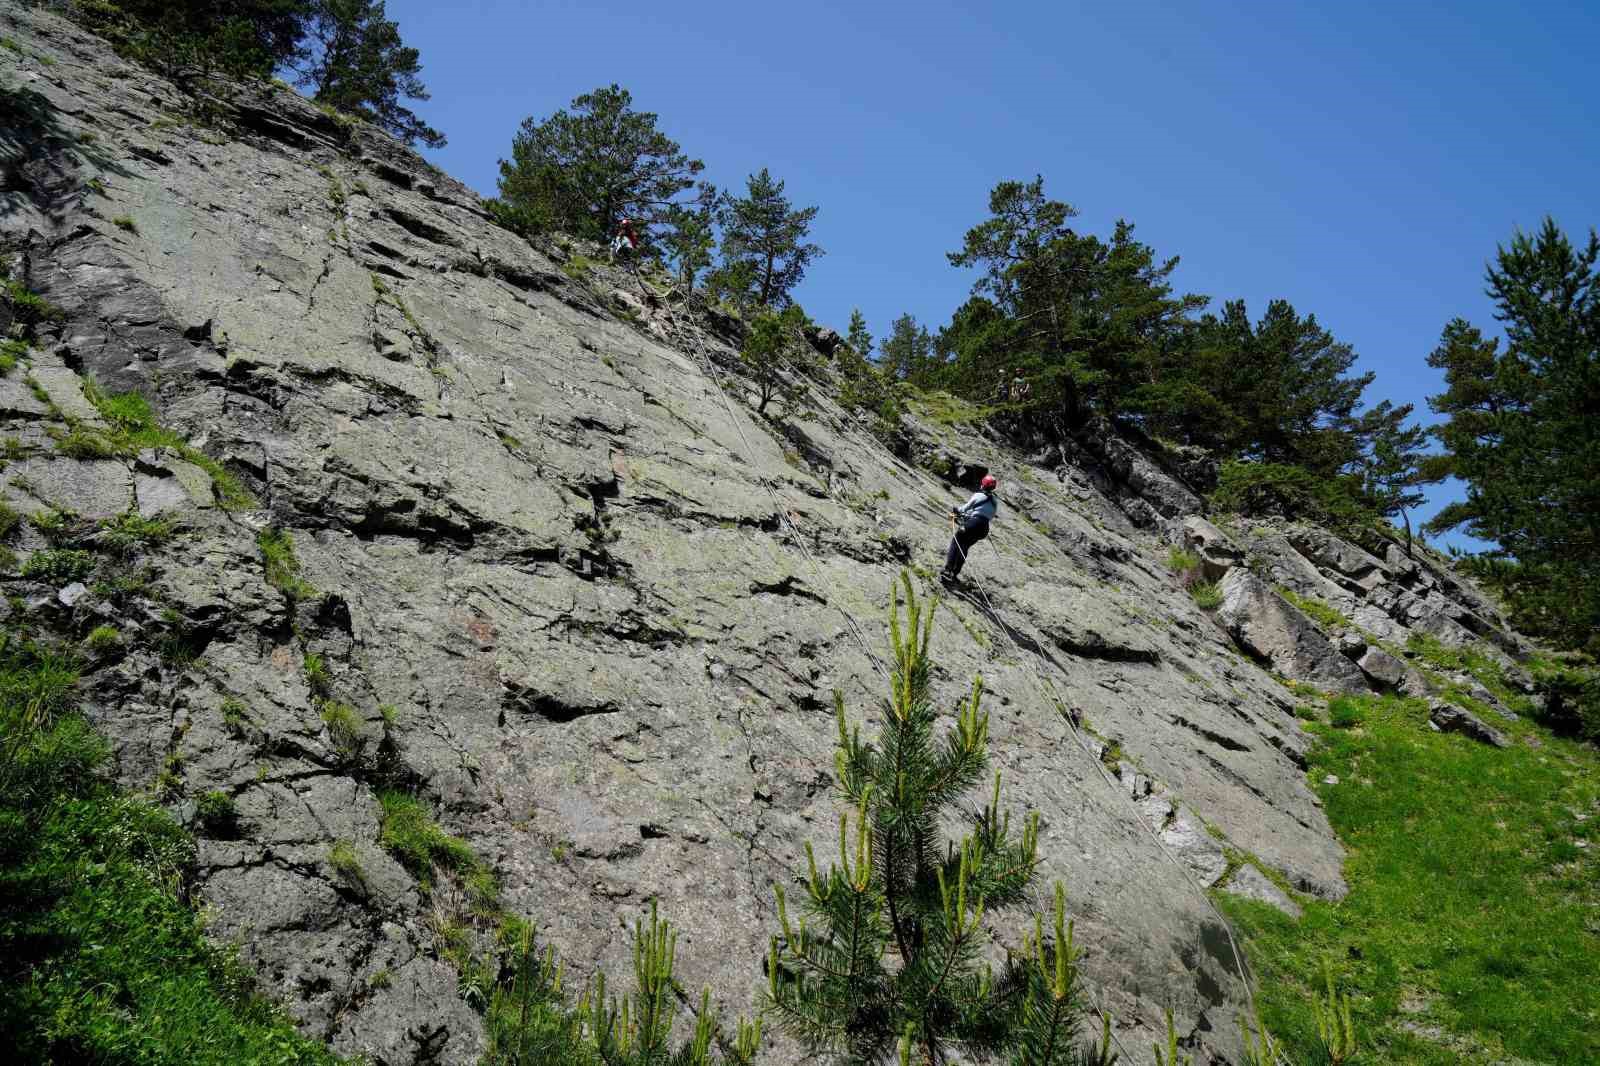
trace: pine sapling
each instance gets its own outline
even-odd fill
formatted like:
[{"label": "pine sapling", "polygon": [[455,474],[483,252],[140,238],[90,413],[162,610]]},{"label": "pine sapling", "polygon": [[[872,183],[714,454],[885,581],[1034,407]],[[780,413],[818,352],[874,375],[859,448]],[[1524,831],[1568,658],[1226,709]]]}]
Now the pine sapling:
[{"label": "pine sapling", "polygon": [[1358,1049],[1348,993],[1341,993],[1335,988],[1331,964],[1324,960],[1325,994],[1313,1001],[1319,1038],[1325,1055],[1330,1066],[1337,1066],[1352,1059]]},{"label": "pine sapling", "polygon": [[1193,1056],[1179,1052],[1178,1039],[1172,1012],[1169,1007],[1165,1012],[1167,1035],[1165,1046],[1153,1045],[1156,1066],[1193,1066]]},{"label": "pine sapling", "polygon": [[1239,1028],[1243,1038],[1245,1066],[1278,1066],[1285,1060],[1283,1046],[1270,1032],[1262,1019],[1258,1002],[1255,1007],[1254,1026],[1242,1014],[1239,1018]]},{"label": "pine sapling", "polygon": [[710,988],[704,988],[691,1034],[675,1051],[672,1046],[672,1030],[676,1020],[678,987],[674,974],[677,934],[669,922],[660,919],[653,899],[648,927],[641,918],[634,930],[635,989],[629,996],[607,999],[604,973],[599,973],[578,1007],[585,1042],[597,1052],[600,1062],[613,1066],[711,1066],[714,1047],[728,1066],[747,1066],[760,1046],[760,1025],[739,1019],[734,1040],[723,1039],[710,1003]]},{"label": "pine sapling", "polygon": [[1022,901],[1037,869],[1038,816],[1029,813],[1018,833],[1000,807],[1000,777],[995,775],[988,804],[966,816],[970,828],[958,842],[943,839],[938,828],[986,773],[988,717],[981,707],[981,678],[959,704],[953,728],[937,736],[928,647],[938,601],[923,609],[907,574],[902,576],[903,595],[891,588],[889,625],[894,667],[881,736],[873,744],[847,725],[842,696],[835,696],[838,742],[835,762],[844,813],[839,818],[837,860],[821,871],[810,843],[806,845],[808,867],[797,911],[783,885],[775,885],[779,927],[769,946],[767,1010],[814,1054],[860,1063],[915,1057],[923,1064],[947,1062],[952,1047],[1029,1066],[1082,1061],[1076,1040],[1081,998],[1064,893],[1058,885],[1051,937],[1038,921],[1025,951],[998,975],[982,960],[990,940],[984,918]]}]

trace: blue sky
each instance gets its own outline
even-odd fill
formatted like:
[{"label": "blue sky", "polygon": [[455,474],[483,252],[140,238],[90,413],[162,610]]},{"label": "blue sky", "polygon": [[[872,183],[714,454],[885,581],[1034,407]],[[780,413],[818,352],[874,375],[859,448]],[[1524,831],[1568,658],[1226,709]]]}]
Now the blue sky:
[{"label": "blue sky", "polygon": [[[972,279],[943,258],[984,214],[988,189],[999,180],[1045,175],[1047,193],[1080,208],[1079,229],[1104,233],[1123,216],[1161,253],[1180,255],[1179,287],[1221,299],[1245,297],[1254,316],[1281,296],[1352,344],[1377,379],[1368,397],[1415,403],[1422,418],[1440,378],[1424,361],[1445,322],[1455,314],[1494,327],[1481,276],[1498,243],[1552,215],[1574,237],[1600,223],[1600,87],[1590,64],[1600,37],[1600,3],[1082,4],[637,4],[608,0],[389,2],[389,14],[421,53],[432,100],[416,108],[451,141],[431,159],[486,195],[522,118],[546,116],[593,87],[618,82],[725,187],[766,165],[798,204],[821,206],[813,238],[827,250],[796,294],[813,318],[842,327],[858,305],[877,335],[906,310],[935,330],[966,296]],[[1444,487],[1421,512],[1423,518],[1455,493]]]}]

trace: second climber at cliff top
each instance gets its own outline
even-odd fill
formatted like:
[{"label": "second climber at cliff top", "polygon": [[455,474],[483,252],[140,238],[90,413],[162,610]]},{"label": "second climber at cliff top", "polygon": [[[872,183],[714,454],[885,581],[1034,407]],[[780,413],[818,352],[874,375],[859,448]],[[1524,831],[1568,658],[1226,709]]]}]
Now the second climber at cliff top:
[{"label": "second climber at cliff top", "polygon": [[617,225],[616,231],[610,246],[611,255],[614,259],[618,253],[624,251],[633,252],[637,247],[637,240],[633,228],[633,220],[624,215]]},{"label": "second climber at cliff top", "polygon": [[988,536],[990,525],[997,513],[998,501],[994,494],[998,480],[992,475],[985,475],[981,481],[979,491],[973,494],[964,506],[951,509],[951,519],[956,528],[948,549],[941,580],[946,585],[952,584],[958,577],[974,544]]}]

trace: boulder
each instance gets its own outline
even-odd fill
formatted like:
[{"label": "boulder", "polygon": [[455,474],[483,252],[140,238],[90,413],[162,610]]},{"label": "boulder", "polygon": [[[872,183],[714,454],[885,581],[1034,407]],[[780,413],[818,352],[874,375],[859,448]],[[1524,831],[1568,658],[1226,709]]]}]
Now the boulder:
[{"label": "boulder", "polygon": [[1435,731],[1459,733],[1499,748],[1509,747],[1509,742],[1505,736],[1466,710],[1434,699],[1430,704],[1429,724]]},{"label": "boulder", "polygon": [[1248,570],[1233,569],[1222,580],[1223,602],[1216,615],[1240,647],[1256,658],[1265,660],[1276,673],[1340,692],[1353,693],[1370,690],[1359,668],[1342,654],[1308,617],[1291,605]]},{"label": "boulder", "polygon": [[[1153,525],[1157,517],[1172,518],[1197,512],[1201,509],[1200,499],[1176,478],[1169,474],[1126,439],[1107,420],[1096,418],[1086,425],[1079,438],[1086,451],[1098,458],[1119,487],[1146,505],[1129,511],[1130,516],[1138,525]],[[1119,500],[1127,511],[1128,500]]]},{"label": "boulder", "polygon": [[1245,553],[1220,529],[1199,515],[1190,515],[1183,519],[1181,534],[1185,545],[1199,555],[1206,580],[1217,581],[1231,569],[1244,563]]},{"label": "boulder", "polygon": [[1222,891],[1238,897],[1267,903],[1293,918],[1299,918],[1303,910],[1297,903],[1253,865],[1245,864],[1236,870],[1222,887]]},{"label": "boulder", "polygon": [[1367,642],[1359,633],[1347,630],[1343,630],[1335,634],[1332,639],[1341,654],[1353,660],[1358,660],[1368,648]]},{"label": "boulder", "polygon": [[1371,554],[1318,527],[1296,526],[1289,533],[1289,540],[1299,552],[1322,568],[1329,569],[1369,589],[1382,582],[1387,576],[1385,565]]},{"label": "boulder", "polygon": [[1381,691],[1400,690],[1406,683],[1410,674],[1416,674],[1420,680],[1421,675],[1403,661],[1377,647],[1369,647],[1356,660],[1358,667],[1374,686]]},{"label": "boulder", "polygon": [[821,354],[830,358],[844,342],[838,333],[830,327],[822,327],[808,326],[804,331],[807,341]]}]

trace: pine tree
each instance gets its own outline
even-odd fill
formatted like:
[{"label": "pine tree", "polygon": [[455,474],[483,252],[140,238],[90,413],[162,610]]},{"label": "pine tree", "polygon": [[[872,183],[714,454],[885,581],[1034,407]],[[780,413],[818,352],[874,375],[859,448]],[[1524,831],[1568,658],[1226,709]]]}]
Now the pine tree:
[{"label": "pine tree", "polygon": [[864,359],[871,360],[874,339],[869,331],[864,316],[859,308],[853,308],[847,330],[846,341],[856,353]]},{"label": "pine tree", "polygon": [[1058,885],[1052,923],[1037,920],[1020,953],[998,976],[980,962],[985,916],[1022,902],[1037,869],[1038,815],[1028,814],[1019,835],[999,808],[999,774],[986,807],[970,814],[970,830],[958,843],[941,839],[940,828],[987,772],[987,715],[981,708],[981,678],[959,705],[954,728],[937,736],[928,647],[938,600],[923,608],[907,574],[891,591],[889,624],[894,673],[878,743],[864,742],[846,721],[842,696],[835,694],[839,744],[834,763],[842,801],[837,861],[821,871],[809,843],[800,915],[791,914],[789,892],[775,885],[780,930],[769,949],[767,1011],[814,1053],[853,1063],[880,1063],[900,1045],[902,1061],[945,1063],[953,1047],[1030,1066],[1077,1062],[1081,1004],[1076,949]]},{"label": "pine tree", "polygon": [[1252,324],[1243,300],[1227,302],[1220,316],[1207,314],[1196,325],[1193,343],[1218,355],[1195,364],[1194,370],[1208,375],[1194,385],[1209,390],[1228,407],[1228,417],[1220,423],[1229,429],[1221,443],[1223,452],[1268,463],[1298,465],[1320,476],[1333,476],[1360,461],[1361,441],[1355,414],[1374,375],[1345,376],[1357,357],[1351,345],[1339,341],[1311,315],[1300,316],[1288,301],[1273,300],[1260,320]]},{"label": "pine tree", "polygon": [[[1133,223],[1119,219],[1109,239],[1075,233],[1067,222],[1078,213],[1071,205],[1044,197],[1042,177],[1029,182],[1003,181],[990,192],[990,218],[967,231],[961,250],[947,254],[952,265],[984,270],[972,288],[975,300],[987,300],[1006,317],[1006,329],[963,330],[955,347],[983,364],[988,376],[957,372],[957,378],[975,398],[990,399],[993,374],[1025,364],[1038,385],[1029,396],[1029,406],[1057,406],[1076,420],[1095,409],[1114,415],[1127,407],[1136,388],[1159,378],[1168,346],[1184,332],[1191,314],[1207,304],[1204,296],[1175,295],[1169,278],[1179,263],[1176,257],[1160,259],[1151,247],[1135,239]],[[982,313],[982,304],[970,304],[966,311]]]},{"label": "pine tree", "polygon": [[172,77],[218,72],[236,77],[267,77],[278,65],[296,58],[308,15],[308,0],[105,0],[68,6],[68,11],[74,18],[111,40],[118,50]]},{"label": "pine tree", "polygon": [[574,1008],[564,1000],[561,966],[552,949],[536,950],[530,924],[520,919],[508,919],[502,942],[502,975],[490,1001],[487,1020],[488,1047],[483,1060],[485,1066],[713,1066],[749,1066],[760,1046],[760,1024],[739,1019],[732,1034],[723,1031],[711,1006],[709,987],[703,990],[687,1037],[675,1040],[673,1032],[678,1020],[680,987],[674,974],[678,933],[660,916],[652,899],[648,923],[638,919],[633,930],[634,980],[631,992],[620,997],[608,994],[604,971],[598,972]]},{"label": "pine tree", "polygon": [[715,231],[716,208],[718,197],[715,187],[708,183],[700,183],[694,201],[689,204],[672,204],[665,213],[666,228],[660,244],[677,268],[678,282],[685,290],[692,291],[699,272],[710,265],[716,240]]},{"label": "pine tree", "polygon": [[920,383],[933,359],[933,341],[927,329],[919,324],[908,312],[893,321],[890,334],[881,342],[879,360],[886,373],[893,378]]},{"label": "pine tree", "polygon": [[984,272],[974,286],[974,294],[988,294],[1000,307],[1014,314],[1026,313],[1030,293],[1047,288],[1054,266],[1047,251],[1057,242],[1074,235],[1066,223],[1079,212],[1066,202],[1050,200],[1044,196],[1042,175],[1029,182],[1005,181],[996,185],[989,194],[990,218],[967,230],[961,251],[946,254],[950,264],[959,267],[981,267]]},{"label": "pine tree", "polygon": [[844,407],[853,411],[868,411],[874,416],[872,430],[881,437],[888,437],[898,428],[902,414],[901,406],[895,394],[892,380],[871,358],[874,341],[862,312],[854,308],[849,323],[845,345],[835,353],[834,360],[841,377],[839,400]]},{"label": "pine tree", "polygon": [[499,197],[501,214],[598,240],[608,239],[623,216],[638,220],[641,239],[649,239],[649,227],[665,220],[683,192],[693,188],[704,163],[688,157],[679,145],[656,128],[657,114],[633,110],[631,93],[615,84],[575,98],[570,110],[560,110],[542,122],[525,118],[513,140],[511,160],[500,160]]},{"label": "pine tree", "polygon": [[1395,407],[1387,399],[1361,417],[1362,432],[1369,440],[1370,454],[1363,471],[1365,493],[1381,516],[1388,517],[1398,514],[1404,523],[1407,555],[1411,555],[1413,535],[1408,511],[1427,499],[1418,486],[1440,480],[1427,463],[1430,457],[1424,450],[1428,435],[1424,427],[1404,425],[1414,409],[1410,403]]},{"label": "pine tree", "polygon": [[397,24],[386,17],[384,0],[311,0],[307,32],[312,45],[302,56],[298,83],[312,91],[313,100],[364,118],[407,143],[419,141],[431,148],[444,147],[447,139],[400,102],[404,99],[426,100],[430,97],[420,78],[419,50],[404,45]]},{"label": "pine tree", "polygon": [[1448,420],[1434,431],[1448,456],[1440,466],[1466,483],[1467,500],[1443,509],[1426,527],[1436,532],[1463,526],[1470,535],[1495,542],[1492,558],[1514,560],[1506,590],[1520,625],[1574,646],[1600,650],[1600,459],[1600,236],[1591,230],[1587,243],[1577,247],[1548,219],[1534,236],[1518,232],[1487,269],[1488,290],[1505,334],[1504,349],[1461,320],[1450,322],[1428,363],[1446,371],[1446,390],[1429,401]]},{"label": "pine tree", "polygon": [[799,305],[792,304],[780,313],[767,311],[759,313],[751,323],[740,353],[741,359],[756,384],[759,396],[758,413],[764,414],[769,403],[775,398],[781,399],[786,407],[786,414],[794,414],[808,393],[804,380],[791,373],[793,360],[791,350],[799,347],[794,343],[807,318]]},{"label": "pine tree", "polygon": [[[712,1062],[713,1040],[718,1034],[715,1016],[711,1009],[709,988],[703,990],[693,1029],[687,1039],[674,1048],[672,1034],[678,1011],[678,990],[674,977],[677,934],[666,921],[659,919],[653,899],[648,927],[641,918],[634,928],[634,989],[631,995],[607,1000],[603,972],[580,1006],[580,1014],[587,1014],[586,1029],[604,1066],[708,1066]],[[752,1026],[740,1020],[735,1041],[721,1044],[721,1062],[741,1066],[752,1059],[760,1041],[759,1024]]]},{"label": "pine tree", "polygon": [[819,209],[815,206],[795,210],[784,194],[784,182],[772,178],[767,168],[748,177],[746,197],[725,197],[722,209],[723,238],[720,251],[725,264],[745,264],[754,302],[763,307],[788,305],[791,291],[800,283],[809,264],[824,253],[818,245],[805,241]]}]

